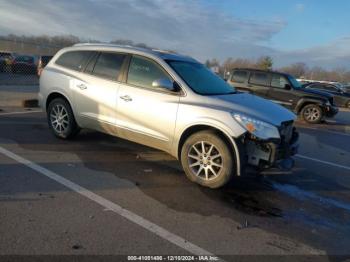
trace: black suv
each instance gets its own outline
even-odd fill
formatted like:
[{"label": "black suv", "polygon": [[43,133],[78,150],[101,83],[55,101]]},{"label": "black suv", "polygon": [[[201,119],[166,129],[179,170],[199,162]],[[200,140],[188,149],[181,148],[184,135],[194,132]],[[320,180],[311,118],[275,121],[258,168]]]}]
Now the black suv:
[{"label": "black suv", "polygon": [[279,72],[240,68],[232,71],[227,82],[239,90],[254,94],[280,104],[292,110],[297,114],[302,116],[304,120],[310,123],[318,123],[326,117],[333,117],[338,111],[333,102],[333,96],[328,93],[320,91],[303,88],[299,82],[291,75]]}]

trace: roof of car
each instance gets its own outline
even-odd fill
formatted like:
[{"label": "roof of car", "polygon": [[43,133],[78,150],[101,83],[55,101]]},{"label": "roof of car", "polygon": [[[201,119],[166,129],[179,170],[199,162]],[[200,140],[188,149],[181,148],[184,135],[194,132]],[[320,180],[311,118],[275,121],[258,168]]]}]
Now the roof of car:
[{"label": "roof of car", "polygon": [[84,49],[103,50],[109,49],[118,51],[122,51],[134,53],[143,53],[153,55],[159,57],[163,59],[176,60],[182,60],[194,62],[198,62],[196,60],[188,56],[182,55],[174,52],[174,51],[155,49],[148,48],[138,47],[127,45],[108,44],[106,43],[80,43],[72,46],[72,49],[84,47]]},{"label": "roof of car", "polygon": [[232,70],[240,70],[253,71],[257,72],[272,73],[280,74],[285,75],[290,75],[287,73],[277,71],[267,70],[266,70],[251,68],[235,68]]}]

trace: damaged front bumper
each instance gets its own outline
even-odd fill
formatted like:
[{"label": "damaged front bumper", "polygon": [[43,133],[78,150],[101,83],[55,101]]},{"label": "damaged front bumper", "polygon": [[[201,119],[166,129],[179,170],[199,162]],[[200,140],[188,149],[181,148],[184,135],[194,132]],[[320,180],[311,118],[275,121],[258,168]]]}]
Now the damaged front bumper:
[{"label": "damaged front bumper", "polygon": [[280,128],[280,139],[276,139],[262,140],[248,133],[243,136],[241,143],[242,153],[241,157],[244,161],[245,166],[249,165],[255,167],[260,171],[273,168],[283,171],[290,170],[294,165],[294,161],[292,158],[298,151],[299,144],[298,143],[299,135],[292,123],[288,123]]}]

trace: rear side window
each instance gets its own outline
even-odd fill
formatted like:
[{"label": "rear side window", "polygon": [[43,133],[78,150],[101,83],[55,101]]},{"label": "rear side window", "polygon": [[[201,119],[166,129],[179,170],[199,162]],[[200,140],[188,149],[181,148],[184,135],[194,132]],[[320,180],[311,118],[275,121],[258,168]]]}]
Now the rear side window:
[{"label": "rear side window", "polygon": [[251,76],[249,80],[249,83],[259,85],[268,85],[268,75],[267,73],[259,72],[253,72],[252,71]]},{"label": "rear side window", "polygon": [[248,74],[248,72],[246,71],[234,71],[232,77],[232,81],[234,82],[243,83],[247,80]]},{"label": "rear side window", "polygon": [[271,81],[271,85],[272,87],[284,89],[285,88],[286,84],[289,84],[288,80],[282,75],[274,74],[273,73]]},{"label": "rear side window", "polygon": [[94,53],[91,51],[71,51],[63,54],[57,59],[55,63],[59,65],[70,69],[79,71],[84,67],[92,53]]},{"label": "rear side window", "polygon": [[158,64],[148,59],[137,56],[133,56],[130,63],[127,83],[130,84],[142,87],[151,88],[155,88],[152,85],[153,81],[161,79],[168,78],[171,82],[172,80],[170,77]]},{"label": "rear side window", "polygon": [[126,56],[125,54],[111,53],[106,53],[101,53],[98,58],[93,70],[93,74],[101,77],[114,80],[118,80],[124,60],[125,60]]}]

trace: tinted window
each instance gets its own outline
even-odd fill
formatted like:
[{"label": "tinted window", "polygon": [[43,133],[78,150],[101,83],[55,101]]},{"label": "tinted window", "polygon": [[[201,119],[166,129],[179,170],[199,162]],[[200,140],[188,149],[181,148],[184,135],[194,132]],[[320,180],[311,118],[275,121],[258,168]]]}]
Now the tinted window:
[{"label": "tinted window", "polygon": [[232,81],[234,82],[243,83],[247,80],[248,74],[248,72],[244,71],[234,71],[232,77]]},{"label": "tinted window", "polygon": [[89,73],[91,73],[92,74],[96,61],[99,55],[98,51],[97,53],[96,51],[94,54],[90,56],[90,59],[89,59],[84,72]]},{"label": "tinted window", "polygon": [[93,52],[91,51],[71,51],[63,54],[57,59],[55,63],[64,67],[66,67],[73,70],[77,70],[79,71],[83,68],[85,63],[86,63],[90,56]]},{"label": "tinted window", "polygon": [[121,68],[125,59],[126,55],[122,54],[112,53],[101,53],[99,57],[98,58],[93,70],[93,74],[99,76],[106,78],[111,79],[117,80],[120,74]]},{"label": "tinted window", "polygon": [[137,56],[133,56],[130,63],[127,83],[134,85],[148,88],[152,88],[152,82],[155,80],[166,78],[172,81],[170,77],[159,65],[152,61],[148,59]]},{"label": "tinted window", "polygon": [[290,75],[287,76],[292,85],[292,87],[297,89],[302,88],[302,86],[299,81],[296,80],[296,78]]},{"label": "tinted window", "polygon": [[281,75],[275,74],[273,74],[272,77],[271,82],[271,86],[274,87],[284,89],[286,84],[290,84],[289,83],[285,77]]},{"label": "tinted window", "polygon": [[268,83],[268,75],[267,73],[257,72],[253,72],[252,74],[251,72],[251,76],[249,82],[250,83],[260,85],[267,85]]}]

